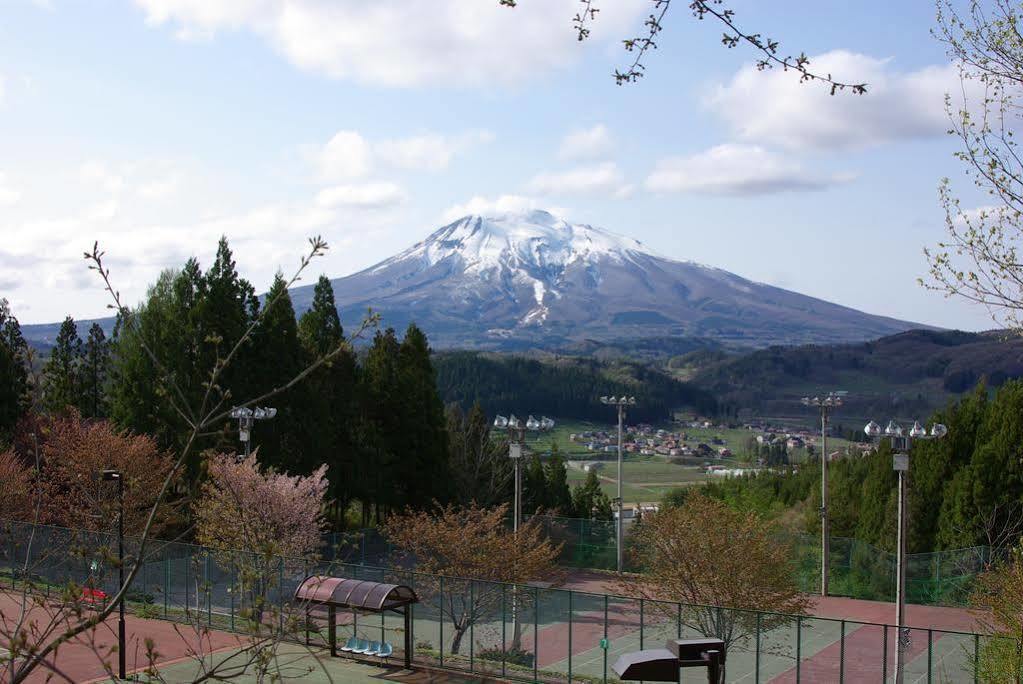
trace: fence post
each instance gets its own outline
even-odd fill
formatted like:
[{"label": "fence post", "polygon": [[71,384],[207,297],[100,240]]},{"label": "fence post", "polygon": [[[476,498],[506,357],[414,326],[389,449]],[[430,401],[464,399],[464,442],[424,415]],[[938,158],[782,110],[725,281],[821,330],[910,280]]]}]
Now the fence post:
[{"label": "fence post", "polygon": [[644,622],[645,624],[644,615],[644,599],[640,597],[639,601],[640,615],[640,638],[639,647],[642,651],[644,647]]},{"label": "fence post", "polygon": [[237,586],[237,570],[233,552],[231,558],[231,569],[229,590],[230,598],[230,619],[231,631],[235,631],[235,594]]},{"label": "fence post", "polygon": [[212,626],[212,581],[210,565],[210,552],[209,548],[205,548],[205,588],[207,600],[208,616],[208,625]]},{"label": "fence post", "polygon": [[279,626],[281,638],[284,634],[284,557],[281,555],[279,563]]},{"label": "fence post", "polygon": [[506,661],[507,639],[506,637],[507,627],[506,600],[507,584],[502,582],[501,613],[502,637],[502,646],[501,650],[502,654],[501,665],[503,678],[506,673]]},{"label": "fence post", "polygon": [[762,619],[762,613],[757,611],[756,622],[755,660],[755,672],[754,683],[759,684],[760,678],[761,635]]},{"label": "fence post", "polygon": [[534,586],[534,642],[533,675],[534,681],[538,681],[538,639],[539,595],[539,588]]},{"label": "fence post", "polygon": [[844,684],[844,666],[845,644],[846,621],[843,619],[840,624],[840,665],[839,680],[840,684]]},{"label": "fence post", "polygon": [[471,618],[475,610],[475,594],[474,589],[475,581],[470,579],[469,582],[469,609],[470,621],[469,634],[470,642],[469,646],[470,654],[470,672],[474,672],[474,622],[476,621]]},{"label": "fence post", "polygon": [[573,636],[572,632],[573,628],[573,592],[570,588],[568,591],[568,681],[571,682],[572,678],[572,640]]},{"label": "fence post", "polygon": [[979,635],[974,633],[974,661],[973,665],[974,675],[974,684],[977,684],[979,680]]},{"label": "fence post", "polygon": [[165,557],[165,572],[164,595],[164,617],[167,618],[169,614],[169,595],[171,590],[170,581],[170,556]]},{"label": "fence post", "polygon": [[[604,593],[603,630],[603,635],[604,643],[605,645],[608,633],[608,595]],[[602,648],[603,656],[603,682],[606,684],[607,680],[607,648]]]},{"label": "fence post", "polygon": [[444,614],[443,606],[444,578],[442,574],[439,579],[439,598],[438,602],[439,618],[439,661],[440,667],[443,667],[444,649],[444,638],[443,634]]},{"label": "fence post", "polygon": [[932,671],[933,649],[933,639],[932,641],[933,629],[928,628],[927,633],[928,637],[927,671],[927,681],[929,684],[932,680]]},{"label": "fence post", "polygon": [[801,680],[801,627],[802,617],[797,615],[796,622],[796,684],[799,684]]},{"label": "fence post", "polygon": [[887,656],[888,634],[888,626],[886,623],[883,628],[882,655],[882,681],[886,681],[887,675]]}]

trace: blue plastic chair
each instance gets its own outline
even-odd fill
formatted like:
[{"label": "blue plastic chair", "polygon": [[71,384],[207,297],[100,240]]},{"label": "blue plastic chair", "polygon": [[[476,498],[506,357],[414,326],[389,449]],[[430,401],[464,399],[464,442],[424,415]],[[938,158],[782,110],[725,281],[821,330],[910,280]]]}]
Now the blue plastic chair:
[{"label": "blue plastic chair", "polygon": [[347,641],[345,645],[340,648],[341,651],[346,652],[353,652],[357,648],[358,644],[358,640],[353,634]]},{"label": "blue plastic chair", "polygon": [[390,657],[393,653],[393,648],[391,644],[387,642],[381,643],[376,655],[382,659]]},{"label": "blue plastic chair", "polygon": [[360,654],[364,654],[368,653],[370,646],[370,641],[363,639],[359,639],[357,648],[353,649],[352,653]]}]

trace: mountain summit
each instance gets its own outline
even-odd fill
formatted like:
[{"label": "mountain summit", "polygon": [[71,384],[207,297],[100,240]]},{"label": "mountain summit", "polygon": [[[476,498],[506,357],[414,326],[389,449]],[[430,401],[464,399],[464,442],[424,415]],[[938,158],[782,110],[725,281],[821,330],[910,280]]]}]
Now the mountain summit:
[{"label": "mountain summit", "polygon": [[[820,342],[841,342],[871,339],[920,326],[868,314],[800,294],[745,279],[724,270],[656,255],[637,241],[588,225],[572,224],[543,211],[495,216],[466,216],[433,232],[429,237],[393,257],[356,274],[334,280],[335,295],[345,320],[354,321],[369,307],[381,313],[384,324],[398,328],[416,320],[437,347],[554,347],[573,341],[672,336],[708,338],[751,346]],[[310,286],[291,292],[298,311],[308,306],[312,293]]]}]

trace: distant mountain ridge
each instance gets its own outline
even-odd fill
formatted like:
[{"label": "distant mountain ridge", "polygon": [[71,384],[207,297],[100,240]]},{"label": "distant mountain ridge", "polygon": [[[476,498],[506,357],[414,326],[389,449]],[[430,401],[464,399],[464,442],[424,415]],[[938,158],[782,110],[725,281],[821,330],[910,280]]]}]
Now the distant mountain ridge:
[{"label": "distant mountain ridge", "polygon": [[[381,314],[383,325],[401,329],[413,320],[426,331],[434,348],[487,349],[562,349],[585,342],[648,338],[699,338],[726,345],[758,348],[782,344],[859,342],[925,326],[874,315],[737,276],[721,269],[657,255],[635,240],[590,225],[572,224],[543,210],[497,216],[469,215],[438,229],[422,241],[365,270],[332,281],[342,319],[350,328],[371,308]],[[43,347],[53,343],[59,323],[23,327],[28,341]],[[295,287],[290,294],[299,315],[311,305],[313,286]],[[103,319],[104,328],[111,328],[113,319]]]},{"label": "distant mountain ridge", "polygon": [[[363,271],[332,281],[345,321],[354,321],[369,307],[380,312],[385,325],[402,326],[413,320],[427,331],[434,346],[449,348],[555,348],[583,340],[660,337],[698,337],[755,347],[783,344],[861,341],[924,326],[873,315],[739,277],[721,269],[656,255],[637,241],[589,225],[572,224],[543,211],[489,217],[470,215],[438,229],[423,241]],[[291,292],[297,309],[304,309],[311,302],[312,288],[306,285]]]}]

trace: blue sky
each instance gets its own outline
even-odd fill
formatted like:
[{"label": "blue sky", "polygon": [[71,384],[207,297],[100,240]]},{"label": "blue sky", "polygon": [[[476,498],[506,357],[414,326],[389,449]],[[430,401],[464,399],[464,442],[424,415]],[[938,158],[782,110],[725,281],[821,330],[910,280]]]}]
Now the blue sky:
[{"label": "blue sky", "polygon": [[571,23],[575,0],[520,0],[517,9],[498,8],[497,0],[47,0],[3,0],[0,9],[0,289],[24,323],[104,316],[107,299],[80,256],[97,239],[106,250],[114,281],[129,301],[137,301],[163,268],[177,266],[191,254],[208,263],[220,233],[230,237],[241,272],[263,290],[278,268],[292,271],[309,235],[322,234],[333,248],[314,268],[334,277],[357,271],[406,247],[460,213],[540,207],[638,239],[663,255],[711,264],[745,276],[876,313],[949,327],[980,330],[993,326],[986,310],[925,291],[915,280],[927,274],[922,249],[945,236],[936,185],[947,175],[962,189],[965,206],[984,203],[966,185],[944,117],[943,96],[959,82],[940,45],[930,34],[935,10],[930,2],[732,2],[740,23],[782,41],[782,51],[803,52],[838,78],[869,81],[869,95],[828,97],[821,87],[797,84],[792,74],[752,72],[753,52],[721,47],[719,25],[694,20],[679,0],[669,13],[659,49],[647,58],[648,76],[635,85],[617,87],[609,74],[627,61],[617,41],[636,33],[650,6],[647,0],[604,0],[589,42],[576,42]]}]

